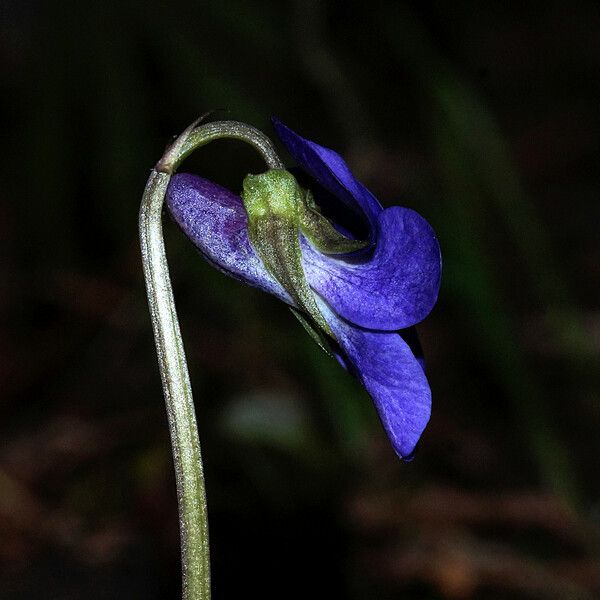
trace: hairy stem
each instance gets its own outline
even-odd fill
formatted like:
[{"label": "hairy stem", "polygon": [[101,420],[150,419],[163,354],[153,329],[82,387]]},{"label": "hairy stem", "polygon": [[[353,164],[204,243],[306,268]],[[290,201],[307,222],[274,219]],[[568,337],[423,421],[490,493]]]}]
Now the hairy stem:
[{"label": "hairy stem", "polygon": [[210,600],[210,565],[206,493],[198,432],[189,374],[173,296],[164,243],[161,217],[168,184],[172,175],[184,159],[195,149],[213,140],[226,138],[242,140],[257,148],[270,168],[281,168],[282,164],[269,139],[256,129],[242,123],[226,121],[203,124],[197,128],[195,122],[177,138],[152,171],[143,194],[139,218],[139,225],[142,259],[148,299],[169,425],[177,487],[181,545],[183,600]]}]

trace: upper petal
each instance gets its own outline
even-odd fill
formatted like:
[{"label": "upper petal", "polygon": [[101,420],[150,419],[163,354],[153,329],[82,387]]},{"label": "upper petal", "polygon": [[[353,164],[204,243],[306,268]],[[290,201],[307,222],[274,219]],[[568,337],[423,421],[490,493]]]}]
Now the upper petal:
[{"label": "upper petal", "polygon": [[219,185],[192,174],[181,173],[173,176],[168,186],[166,202],[170,214],[187,236],[209,262],[225,273],[249,285],[257,287],[278,297],[285,302],[293,304],[291,298],[283,288],[267,271],[250,243],[248,236],[248,219],[240,197]]},{"label": "upper petal", "polygon": [[337,316],[322,299],[317,297],[319,308],[335,334],[341,347],[351,363],[354,371],[372,398],[386,432],[396,452],[402,459],[411,460],[417,443],[429,419],[431,410],[431,394],[429,385],[419,360],[415,357],[408,344],[396,333],[366,330],[352,326]]},{"label": "upper petal", "polygon": [[323,255],[313,248],[307,240],[303,241],[304,268],[309,284],[344,318],[361,327],[389,331],[408,327],[422,321],[432,309],[437,299],[441,276],[441,258],[439,244],[431,226],[415,210],[399,207],[389,207],[379,214],[377,223],[378,231],[377,242],[372,256],[364,262],[352,262],[346,259]]},{"label": "upper petal", "polygon": [[379,202],[368,189],[355,178],[341,156],[334,151],[301,137],[276,118],[272,118],[273,124],[280,139],[290,154],[305,171],[327,190],[341,200],[353,210],[362,212],[370,224],[372,234],[371,239],[376,231],[377,216],[383,210]]}]

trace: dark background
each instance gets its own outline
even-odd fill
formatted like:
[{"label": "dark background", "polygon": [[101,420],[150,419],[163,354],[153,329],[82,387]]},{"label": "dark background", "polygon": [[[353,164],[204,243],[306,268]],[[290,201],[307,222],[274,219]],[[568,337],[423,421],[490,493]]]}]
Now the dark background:
[{"label": "dark background", "polygon": [[[167,247],[194,389],[207,475],[215,598],[332,598],[382,600],[397,598],[592,598],[600,595],[599,354],[600,342],[599,267],[600,12],[595,2],[530,2],[509,11],[507,2],[197,2],[45,2],[5,0],[1,6],[2,182],[0,189],[0,431],[0,599],[175,598],[180,592],[176,502],[167,427],[142,278],[136,217],[146,177],[171,137],[208,109],[223,109],[214,116],[247,121],[271,135],[269,116],[275,113],[302,135],[338,150],[383,203],[414,207],[436,227],[445,260],[439,305],[420,327],[434,400],[432,417],[414,463],[400,463],[386,440],[367,394],[333,361],[322,355],[283,305],[212,270],[166,218]],[[198,151],[184,166],[239,191],[244,174],[262,169],[258,156],[238,142],[218,142]]]}]

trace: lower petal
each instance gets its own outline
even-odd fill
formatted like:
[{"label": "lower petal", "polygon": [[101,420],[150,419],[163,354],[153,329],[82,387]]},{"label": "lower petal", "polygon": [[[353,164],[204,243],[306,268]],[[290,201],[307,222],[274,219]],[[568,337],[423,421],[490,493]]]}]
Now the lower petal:
[{"label": "lower petal", "polygon": [[317,297],[317,301],[319,308],[335,334],[340,345],[350,362],[353,370],[371,396],[383,425],[396,453],[404,460],[410,460],[414,454],[415,447],[430,417],[431,405],[431,395],[430,388],[421,364],[402,337],[396,333],[370,331],[355,327],[338,317],[322,299]]}]

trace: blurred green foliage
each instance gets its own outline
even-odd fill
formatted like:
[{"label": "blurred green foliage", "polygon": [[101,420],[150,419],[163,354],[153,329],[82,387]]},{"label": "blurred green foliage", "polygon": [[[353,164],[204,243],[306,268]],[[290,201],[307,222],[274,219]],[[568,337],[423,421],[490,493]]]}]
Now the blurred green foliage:
[{"label": "blurred green foliage", "polygon": [[[0,218],[3,288],[1,299],[0,372],[3,449],[0,454],[0,563],[7,574],[0,584],[0,598],[171,598],[179,585],[176,509],[166,424],[141,276],[136,223],[140,196],[149,171],[172,136],[205,111],[250,123],[270,133],[269,116],[274,113],[307,137],[338,150],[383,203],[416,208],[436,227],[444,253],[444,282],[439,305],[420,329],[434,398],[433,416],[414,463],[399,464],[387,443],[366,393],[314,344],[282,305],[223,276],[204,263],[166,218],[167,246],[195,393],[208,479],[215,596],[395,598],[403,593],[418,598],[590,598],[600,593],[598,550],[599,301],[598,114],[599,11],[593,2],[527,4],[515,10],[502,3],[374,2],[296,2],[122,3],[32,2],[7,1],[1,22],[5,169]],[[220,142],[199,151],[183,166],[239,191],[244,174],[262,169],[259,158],[239,143]]]}]

